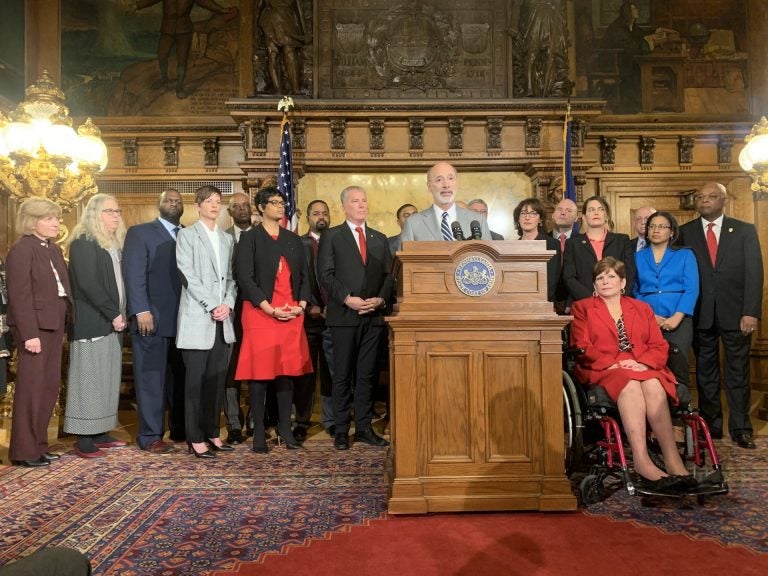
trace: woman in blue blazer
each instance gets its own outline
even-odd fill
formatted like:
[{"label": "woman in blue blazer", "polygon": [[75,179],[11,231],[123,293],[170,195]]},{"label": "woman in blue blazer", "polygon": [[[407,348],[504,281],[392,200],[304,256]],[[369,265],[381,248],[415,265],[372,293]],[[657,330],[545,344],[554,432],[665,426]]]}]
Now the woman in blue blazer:
[{"label": "woman in blue blazer", "polygon": [[670,246],[679,236],[678,224],[673,214],[660,210],[649,217],[646,227],[646,247],[635,254],[636,276],[633,294],[636,298],[649,304],[653,310],[658,324],[666,340],[678,350],[669,356],[668,365],[679,383],[689,386],[689,368],[688,359],[692,341],[692,317],[699,293],[699,276],[695,254],[689,249]]}]

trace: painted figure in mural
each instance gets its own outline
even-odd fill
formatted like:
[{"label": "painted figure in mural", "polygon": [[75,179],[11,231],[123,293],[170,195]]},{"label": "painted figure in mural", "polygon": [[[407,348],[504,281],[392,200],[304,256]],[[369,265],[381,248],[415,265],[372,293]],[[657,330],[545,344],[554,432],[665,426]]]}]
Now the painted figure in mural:
[{"label": "painted figure in mural", "polygon": [[516,51],[525,71],[524,89],[516,88],[516,95],[535,97],[564,95],[568,92],[567,68],[566,27],[562,0],[527,0],[513,4],[513,29],[512,34],[516,41]]},{"label": "painted figure in mural", "polygon": [[183,99],[190,96],[190,92],[186,90],[184,86],[193,34],[193,23],[190,15],[195,4],[213,13],[224,14],[229,14],[237,9],[232,8],[228,9],[221,6],[214,0],[136,0],[131,12],[143,9],[154,5],[162,1],[163,11],[158,48],[158,59],[160,71],[160,78],[152,84],[152,88],[157,89],[161,88],[169,83],[168,66],[169,58],[172,48],[176,47],[177,65],[176,94],[178,98]]},{"label": "painted figure in mural", "polygon": [[[259,26],[264,34],[268,58],[269,74],[276,92],[282,93],[299,94],[301,87],[301,62],[299,51],[310,39],[310,35],[305,34],[300,2],[296,0],[261,0],[262,9],[258,19]],[[282,68],[287,79],[287,86],[283,81]]]}]

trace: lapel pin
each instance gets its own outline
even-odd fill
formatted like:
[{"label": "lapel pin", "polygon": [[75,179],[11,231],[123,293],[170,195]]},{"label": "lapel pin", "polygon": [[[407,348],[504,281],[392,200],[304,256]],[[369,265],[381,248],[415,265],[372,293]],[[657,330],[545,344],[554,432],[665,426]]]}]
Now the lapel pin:
[{"label": "lapel pin", "polygon": [[729,228],[728,231],[730,233],[734,232],[733,231],[733,228]]}]

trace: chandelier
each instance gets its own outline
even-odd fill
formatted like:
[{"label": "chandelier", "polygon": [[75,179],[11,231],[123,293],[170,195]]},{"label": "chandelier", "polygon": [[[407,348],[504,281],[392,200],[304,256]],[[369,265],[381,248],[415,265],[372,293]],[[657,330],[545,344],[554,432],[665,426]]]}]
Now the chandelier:
[{"label": "chandelier", "polygon": [[48,198],[58,204],[65,212],[69,211],[85,197],[98,191],[93,175],[103,170],[107,164],[107,149],[101,138],[101,132],[89,118],[74,131],[65,100],[65,95],[56,85],[47,70],[43,70],[40,78],[26,89],[25,98],[7,117],[0,111],[0,187],[20,200],[33,196]]},{"label": "chandelier", "polygon": [[768,121],[765,117],[761,117],[760,121],[752,127],[750,132],[745,138],[746,145],[742,150],[739,156],[739,163],[742,169],[750,175],[753,182],[751,188],[754,193],[768,194]]}]

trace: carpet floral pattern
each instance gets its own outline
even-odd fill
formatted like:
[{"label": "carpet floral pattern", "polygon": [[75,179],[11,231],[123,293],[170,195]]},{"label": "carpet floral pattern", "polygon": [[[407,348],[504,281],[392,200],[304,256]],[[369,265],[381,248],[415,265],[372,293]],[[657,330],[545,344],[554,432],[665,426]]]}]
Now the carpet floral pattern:
[{"label": "carpet floral pattern", "polygon": [[694,498],[677,499],[647,499],[629,496],[623,488],[619,489],[604,501],[590,506],[586,509],[587,514],[607,516],[618,521],[627,521],[653,526],[668,533],[682,533],[692,538],[717,540],[724,545],[741,545],[761,554],[768,553],[768,467],[768,437],[755,438],[758,450],[742,450],[728,440],[716,441],[716,449],[730,489],[730,494],[709,498],[700,506]]},{"label": "carpet floral pattern", "polygon": [[209,463],[182,454],[165,457],[150,456],[134,448],[111,451],[106,459],[88,461],[68,455],[45,469],[0,468],[0,565],[46,546],[64,546],[78,549],[90,558],[96,576],[165,576],[196,575],[229,568],[237,562],[253,562],[267,552],[279,553],[289,547],[382,517],[386,508],[386,486],[384,480],[384,450],[359,445],[347,452],[337,452],[328,441],[314,442],[305,450],[291,452],[279,447],[266,456],[254,455],[244,446]]}]

